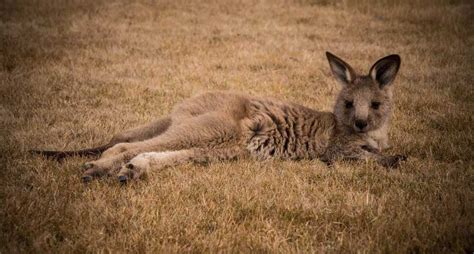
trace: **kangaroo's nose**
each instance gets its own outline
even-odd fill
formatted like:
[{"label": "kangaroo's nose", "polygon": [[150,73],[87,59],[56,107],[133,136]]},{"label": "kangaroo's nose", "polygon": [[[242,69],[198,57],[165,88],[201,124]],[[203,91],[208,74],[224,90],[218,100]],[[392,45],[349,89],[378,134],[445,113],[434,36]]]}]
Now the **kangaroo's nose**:
[{"label": "kangaroo's nose", "polygon": [[363,120],[356,120],[355,123],[356,127],[360,129],[360,130],[364,129],[367,125],[367,121]]}]

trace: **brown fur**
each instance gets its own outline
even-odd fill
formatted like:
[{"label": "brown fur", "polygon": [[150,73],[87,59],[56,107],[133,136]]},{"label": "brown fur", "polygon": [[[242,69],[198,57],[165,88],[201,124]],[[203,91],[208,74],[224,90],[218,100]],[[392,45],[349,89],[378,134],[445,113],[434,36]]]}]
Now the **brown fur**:
[{"label": "brown fur", "polygon": [[[93,177],[117,172],[121,182],[137,178],[150,169],[157,169],[186,162],[204,162],[236,159],[248,157],[261,160],[275,159],[286,159],[293,160],[318,158],[330,164],[339,159],[363,159],[372,158],[384,166],[393,167],[403,160],[404,156],[384,156],[380,154],[381,149],[387,145],[386,132],[391,110],[392,93],[390,84],[397,72],[400,64],[398,56],[389,56],[378,61],[372,68],[368,76],[358,76],[349,65],[332,54],[327,53],[331,68],[335,76],[344,86],[336,101],[334,113],[317,111],[300,105],[269,98],[254,97],[241,94],[225,92],[209,92],[186,100],[176,106],[169,116],[164,117],[148,125],[127,131],[114,137],[107,146],[100,159],[85,164],[86,169],[83,179],[87,181]],[[377,110],[373,106],[374,101],[380,104]],[[365,125],[363,129],[359,127],[361,120]]]}]

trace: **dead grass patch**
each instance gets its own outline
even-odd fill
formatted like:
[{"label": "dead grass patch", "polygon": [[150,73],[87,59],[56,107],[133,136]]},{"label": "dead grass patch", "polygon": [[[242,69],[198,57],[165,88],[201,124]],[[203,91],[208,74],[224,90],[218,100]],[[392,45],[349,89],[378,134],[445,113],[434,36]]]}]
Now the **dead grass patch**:
[{"label": "dead grass patch", "polygon": [[[468,1],[351,1],[124,1],[25,1],[3,1],[0,10],[0,161],[2,168],[0,194],[0,252],[186,252],[472,252],[474,244],[473,131],[473,5]],[[187,165],[156,172],[146,180],[121,189],[113,179],[101,179],[86,187],[81,184],[79,165],[87,159],[74,157],[61,164],[28,155],[26,151],[31,148],[74,149],[102,144],[118,131],[144,123],[169,111],[175,103],[197,92],[217,89],[234,90],[286,99],[323,110],[330,110],[339,87],[331,76],[324,54],[327,49],[348,60],[358,71],[368,71],[369,64],[385,54],[396,53],[402,55],[402,68],[396,83],[396,108],[391,135],[393,153],[409,154],[410,160],[398,171],[388,172],[371,163],[339,164],[331,171],[318,161],[286,162],[263,162],[243,161],[202,166]]]}]

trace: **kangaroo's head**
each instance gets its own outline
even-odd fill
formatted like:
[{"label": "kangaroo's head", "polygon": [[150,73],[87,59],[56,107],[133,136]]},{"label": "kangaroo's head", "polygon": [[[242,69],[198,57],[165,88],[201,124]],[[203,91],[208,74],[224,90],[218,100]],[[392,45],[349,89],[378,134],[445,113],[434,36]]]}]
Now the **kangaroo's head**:
[{"label": "kangaroo's head", "polygon": [[377,130],[385,124],[390,118],[392,105],[392,91],[391,84],[395,78],[400,66],[401,60],[398,55],[389,55],[377,61],[370,69],[368,75],[358,75],[351,66],[333,54],[326,52],[327,57],[333,74],[343,87],[337,98],[334,110],[338,123],[350,131],[361,133]]}]

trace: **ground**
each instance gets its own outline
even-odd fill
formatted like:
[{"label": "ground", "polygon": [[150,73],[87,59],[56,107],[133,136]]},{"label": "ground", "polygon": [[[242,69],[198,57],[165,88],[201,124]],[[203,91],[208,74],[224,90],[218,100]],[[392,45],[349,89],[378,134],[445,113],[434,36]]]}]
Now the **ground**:
[{"label": "ground", "polygon": [[[99,1],[77,0],[67,1],[1,0],[0,5],[0,162],[2,172],[0,176],[0,253],[19,252],[217,252],[472,252],[474,248],[474,95],[472,87],[474,78],[474,4],[469,1],[416,0],[376,1],[361,0],[189,1]],[[76,149],[105,144],[116,132],[145,123],[170,111],[174,104],[191,95],[208,90],[231,90],[294,101],[319,110],[330,110],[340,87],[330,73],[324,51],[330,51],[346,60],[360,73],[366,73],[376,60],[386,55],[396,53],[402,57],[401,70],[394,84],[396,102],[390,134],[392,148],[387,153],[407,154],[410,158],[397,170],[388,171],[371,162],[339,163],[331,170],[319,161],[271,162],[240,161],[197,166],[184,165],[153,173],[146,179],[121,187],[114,176],[83,185],[80,166],[87,158],[71,158],[60,163],[28,154],[29,149]]]}]

